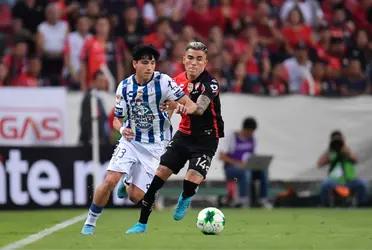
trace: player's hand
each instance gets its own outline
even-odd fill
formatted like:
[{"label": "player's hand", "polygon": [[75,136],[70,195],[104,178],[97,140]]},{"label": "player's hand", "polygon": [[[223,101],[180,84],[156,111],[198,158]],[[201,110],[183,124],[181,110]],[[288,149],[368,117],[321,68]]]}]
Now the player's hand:
[{"label": "player's hand", "polygon": [[179,103],[177,103],[177,105],[175,109],[175,113],[180,114],[186,114],[187,112],[187,108],[183,105]]},{"label": "player's hand", "polygon": [[130,141],[135,138],[133,137],[135,136],[133,130],[130,128],[125,128],[121,130],[121,133],[124,138],[129,141]]},{"label": "player's hand", "polygon": [[178,107],[177,106],[178,103],[174,101],[166,100],[168,101],[166,101],[160,105],[161,112],[162,111],[167,111],[174,110]]}]

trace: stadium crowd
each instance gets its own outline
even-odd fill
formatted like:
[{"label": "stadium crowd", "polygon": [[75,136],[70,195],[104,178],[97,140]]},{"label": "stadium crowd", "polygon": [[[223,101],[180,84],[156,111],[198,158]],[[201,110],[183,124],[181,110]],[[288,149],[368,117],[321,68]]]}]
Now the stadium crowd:
[{"label": "stadium crowd", "polygon": [[321,96],[350,96],[364,94],[372,94],[372,38],[372,0],[366,0],[164,0],[85,0],[80,1],[60,0],[5,0],[0,3],[0,86],[65,86],[71,90],[88,90],[98,70],[106,76],[108,91],[110,84],[115,86],[119,81],[132,73],[130,53],[134,46],[141,43],[153,44],[161,53],[158,69],[174,77],[183,70],[182,57],[186,44],[193,39],[207,43],[209,62],[208,70],[217,77],[224,92],[247,93],[273,96],[293,93],[298,94]]}]

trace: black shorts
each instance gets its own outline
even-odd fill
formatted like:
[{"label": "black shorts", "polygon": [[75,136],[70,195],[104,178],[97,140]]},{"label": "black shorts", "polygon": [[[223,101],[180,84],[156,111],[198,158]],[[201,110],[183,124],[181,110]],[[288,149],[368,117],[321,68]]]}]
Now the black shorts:
[{"label": "black shorts", "polygon": [[187,135],[181,132],[177,131],[177,132],[172,139],[168,145],[165,153],[161,157],[160,164],[167,167],[172,170],[174,174],[177,174],[184,166],[189,159],[189,169],[193,169],[199,172],[205,178],[208,171],[211,165],[211,161],[217,149],[219,139],[214,137],[206,136],[193,136]]}]

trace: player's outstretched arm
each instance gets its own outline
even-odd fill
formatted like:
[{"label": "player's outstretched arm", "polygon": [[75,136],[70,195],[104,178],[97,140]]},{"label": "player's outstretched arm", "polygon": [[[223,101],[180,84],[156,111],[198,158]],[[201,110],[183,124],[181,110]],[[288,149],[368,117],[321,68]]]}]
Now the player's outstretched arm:
[{"label": "player's outstretched arm", "polygon": [[203,115],[203,114],[208,107],[211,101],[209,97],[205,95],[200,95],[197,100],[196,105],[197,106],[196,109],[192,114],[197,115]]},{"label": "player's outstretched arm", "polygon": [[175,110],[176,114],[177,113],[194,114],[196,112],[197,108],[197,104],[192,101],[189,97],[190,96],[185,95],[176,102],[178,102],[176,107]]}]

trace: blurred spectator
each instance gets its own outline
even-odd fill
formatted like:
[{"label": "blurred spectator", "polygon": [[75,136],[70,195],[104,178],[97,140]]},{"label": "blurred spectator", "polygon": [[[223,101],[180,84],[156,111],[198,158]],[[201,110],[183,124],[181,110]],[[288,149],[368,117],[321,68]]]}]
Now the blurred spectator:
[{"label": "blurred spectator", "polygon": [[7,66],[3,63],[0,62],[0,87],[3,86],[7,86],[8,84],[8,70]]},{"label": "blurred spectator", "polygon": [[321,191],[320,195],[321,203],[326,206],[330,204],[330,199],[333,195],[333,191],[342,195],[345,192],[343,187],[346,187],[346,194],[351,191],[354,196],[356,194],[358,205],[363,204],[366,200],[367,196],[367,187],[366,183],[357,177],[356,169],[357,157],[347,145],[343,134],[339,131],[333,131],[330,136],[329,148],[320,157],[317,163],[318,167],[329,166],[327,179],[321,184]]},{"label": "blurred spectator", "polygon": [[253,134],[256,128],[256,122],[251,118],[246,118],[243,123],[241,130],[232,133],[225,137],[224,142],[221,146],[220,151],[220,158],[224,163],[224,167],[227,184],[236,182],[239,189],[239,201],[234,201],[235,194],[233,194],[232,190],[228,190],[227,202],[236,202],[245,207],[250,207],[250,185],[251,171],[244,168],[245,163],[250,155],[254,153],[256,143]]},{"label": "blurred spectator", "polygon": [[46,21],[42,22],[38,27],[37,42],[37,51],[39,56],[41,56],[43,65],[42,68],[42,75],[51,79],[51,85],[59,85],[61,78],[63,66],[63,51],[65,40],[69,30],[67,22],[61,19],[61,15],[60,10],[55,3],[50,3],[47,7],[45,11],[46,17]]},{"label": "blurred spectator", "polygon": [[204,40],[208,37],[209,31],[215,24],[216,20],[209,6],[209,1],[207,0],[197,0],[199,1],[194,1],[194,5],[192,7],[187,13],[185,17],[185,22],[186,24],[191,26],[195,30],[197,38]]},{"label": "blurred spectator", "polygon": [[27,64],[28,45],[26,41],[22,38],[18,38],[15,42],[15,43],[10,53],[5,55],[2,60],[3,62],[6,66],[8,70],[8,80],[9,78],[11,84],[14,79],[18,77],[21,73],[25,72]]},{"label": "blurred spectator", "polygon": [[356,32],[352,43],[347,50],[347,57],[351,59],[356,59],[360,61],[363,73],[364,72],[365,72],[368,62],[369,64],[372,60],[372,47],[369,46],[369,41],[368,34],[366,30],[358,30]]},{"label": "blurred spectator", "polygon": [[218,6],[212,9],[212,15],[214,16],[215,20],[215,24],[217,24],[225,35],[233,34],[237,29],[238,31],[239,23],[239,11],[234,4],[233,6],[232,4],[232,0],[220,0]]},{"label": "blurred spectator", "polygon": [[[257,123],[255,119],[250,116],[243,121],[242,129],[229,135],[225,138],[225,142],[220,149],[220,158],[224,163],[225,174],[227,182],[237,181],[239,188],[239,199],[238,204],[245,206],[250,206],[251,185],[253,181],[252,176],[255,175],[260,181],[260,195],[259,204],[270,209],[271,205],[267,199],[268,191],[268,180],[266,171],[256,170],[249,170],[244,168],[246,162],[251,155],[255,153],[256,141],[254,135],[254,133],[257,128]],[[228,192],[231,197],[227,197],[230,202],[234,195]]]},{"label": "blurred spectator", "polygon": [[274,66],[272,73],[270,77],[266,83],[268,94],[271,96],[275,96],[287,94],[289,93],[288,84],[288,73],[286,69],[283,65],[279,64],[278,64]]},{"label": "blurred spectator", "polygon": [[41,69],[42,65],[41,60],[39,57],[34,56],[29,59],[27,67],[27,71],[23,73],[13,81],[13,86],[32,87],[38,87],[51,85],[48,79],[42,77],[40,73],[41,73]]},{"label": "blurred spectator", "polygon": [[14,18],[20,19],[22,22],[23,27],[33,34],[35,34],[39,25],[44,19],[44,15],[45,3],[47,1],[39,0],[19,0],[15,5],[12,10],[13,19]]},{"label": "blurred spectator", "polygon": [[250,91],[248,84],[248,80],[246,70],[245,63],[243,62],[238,62],[235,67],[233,77],[231,91],[235,93],[249,93]]},{"label": "blurred spectator", "polygon": [[155,31],[151,33],[143,38],[143,42],[146,44],[151,44],[159,51],[161,59],[166,57],[166,52],[171,46],[171,44],[175,38],[175,36],[171,27],[169,18],[163,17],[162,17],[157,20],[155,28]]},{"label": "blurred spectator", "polygon": [[299,8],[293,8],[289,13],[285,23],[281,31],[283,36],[285,39],[286,47],[287,51],[291,54],[293,49],[300,41],[304,42],[308,46],[313,46],[314,43],[312,31],[312,28],[304,23],[304,18]]},{"label": "blurred spectator", "polygon": [[329,29],[333,32],[338,32],[340,33],[340,37],[348,41],[350,38],[355,29],[355,25],[350,18],[347,11],[344,7],[335,7],[333,13],[332,18]]},{"label": "blurred spectator", "polygon": [[182,62],[184,53],[184,47],[185,49],[187,43],[182,42],[184,41],[178,40],[173,43],[173,44],[170,55],[169,62],[170,63],[167,72],[170,76],[176,76],[185,70]]},{"label": "blurred spectator", "polygon": [[80,57],[81,53],[85,40],[91,37],[91,34],[89,34],[90,26],[90,20],[85,16],[80,16],[77,21],[77,30],[68,34],[65,42],[64,51],[64,78],[68,83],[69,87],[73,89],[80,89],[79,77],[80,73]]},{"label": "blurred spectator", "polygon": [[209,33],[208,40],[208,41],[210,44],[214,44],[217,50],[217,53],[220,53],[224,46],[224,34],[220,27],[218,26],[213,26]]},{"label": "blurred spectator", "polygon": [[[311,70],[312,80],[311,78],[305,79],[300,88],[300,93],[304,95],[311,95],[318,96],[322,94],[322,88],[324,84],[325,72],[325,66],[323,62],[315,62]],[[310,89],[313,88],[313,90]],[[314,81],[312,82],[309,81]]]},{"label": "blurred spectator", "polygon": [[171,8],[167,8],[167,0],[149,0],[151,1],[146,1],[146,3],[144,4],[142,16],[143,16],[145,27],[149,28],[156,23],[157,19],[161,17],[170,17],[171,15]]},{"label": "blurred spectator", "polygon": [[0,19],[0,32],[9,32],[11,28],[12,20],[12,16],[10,6],[9,7],[8,3],[0,3],[0,14],[1,12]]},{"label": "blurred spectator", "polygon": [[197,40],[196,37],[195,31],[193,27],[188,25],[186,25],[182,28],[181,32],[180,37],[179,39],[186,43],[188,43],[192,41]]},{"label": "blurred spectator", "polygon": [[306,0],[302,1],[294,0],[286,0],[283,4],[281,10],[280,16],[282,20],[282,21],[286,20],[290,13],[293,8],[298,8],[304,18],[304,20],[306,24],[314,27],[318,25],[322,20],[324,15],[322,10],[317,0]]},{"label": "blurred spectator", "polygon": [[324,76],[325,80],[322,85],[322,95],[331,97],[340,96],[340,88],[339,79],[341,75],[341,73],[339,69],[329,64],[324,66],[325,74]]},{"label": "blurred spectator", "polygon": [[357,29],[363,29],[368,30],[371,32],[372,28],[372,24],[370,15],[369,17],[367,16],[371,14],[372,8],[372,2],[369,0],[361,0],[357,1],[347,1],[349,2],[349,6],[348,7],[350,10]]},{"label": "blurred spectator", "polygon": [[[170,19],[174,25],[179,26],[177,25],[181,22],[185,15],[191,7],[191,0],[185,0],[181,1],[175,0],[150,0],[145,3],[143,10],[143,15],[145,27],[149,28],[156,23],[159,18],[163,18],[165,17]],[[171,8],[168,6],[172,6]]]},{"label": "blurred spectator", "polygon": [[98,18],[95,27],[95,35],[85,40],[81,54],[81,73],[80,77],[81,89],[85,90],[91,87],[94,74],[100,70],[105,74],[106,78],[109,82],[109,85],[115,85],[118,79],[122,79],[124,76],[124,67],[123,62],[126,49],[125,45],[122,39],[116,39],[110,36],[110,24],[108,18],[103,16]]},{"label": "blurred spectator", "polygon": [[281,59],[281,55],[279,55],[280,44],[283,42],[283,38],[278,26],[277,20],[270,16],[270,7],[267,2],[262,1],[257,4],[257,9],[254,14],[253,22],[257,30],[258,37],[260,44],[266,48],[270,51],[270,56],[274,62],[275,65],[276,61]]},{"label": "blurred spectator", "polygon": [[116,33],[123,38],[127,46],[130,51],[138,44],[142,42],[143,36],[146,31],[144,26],[143,19],[139,14],[137,7],[135,5],[131,5],[123,10],[121,18],[119,21],[119,25],[116,28]]},{"label": "blurred spectator", "polygon": [[83,14],[85,14],[90,20],[92,24],[92,28],[94,28],[96,24],[96,22],[99,18],[101,16],[107,13],[103,13],[98,0],[89,0],[88,2],[87,0],[85,11]]},{"label": "blurred spectator", "polygon": [[365,94],[370,94],[371,92],[371,87],[367,80],[367,77],[363,74],[361,65],[360,61],[356,59],[349,60],[344,72],[343,76],[340,79],[340,87],[341,95],[344,96],[351,96]]},{"label": "blurred spectator", "polygon": [[[283,63],[284,68],[287,72],[289,78],[288,85],[289,89],[289,93],[300,93],[302,83],[306,80],[311,84],[314,83],[310,72],[312,63],[308,58],[308,46],[304,42],[300,42],[295,46],[294,57],[285,60]],[[311,86],[311,94],[315,90]]]},{"label": "blurred spectator", "polygon": [[[91,96],[92,92],[91,89],[95,89],[98,91],[105,91],[107,88],[107,81],[105,76],[103,72],[98,71],[94,74],[91,88],[85,94],[83,98],[81,106],[80,123],[80,132],[79,141],[82,145],[87,146],[91,144],[92,135],[92,131],[91,102]],[[101,98],[97,94],[98,123],[99,139],[101,145],[109,144],[110,140],[109,126],[108,125],[107,115]]]}]

